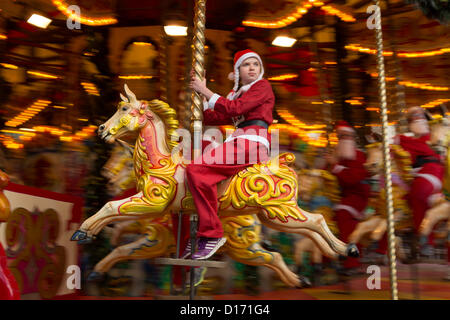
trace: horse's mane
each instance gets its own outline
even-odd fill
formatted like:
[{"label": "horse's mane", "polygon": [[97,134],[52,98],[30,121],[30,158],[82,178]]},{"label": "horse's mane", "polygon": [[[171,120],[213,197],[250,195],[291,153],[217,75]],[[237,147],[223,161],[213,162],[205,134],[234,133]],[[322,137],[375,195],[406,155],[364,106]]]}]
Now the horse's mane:
[{"label": "horse's mane", "polygon": [[176,131],[179,126],[179,121],[177,120],[177,116],[176,111],[172,108],[166,103],[157,99],[155,99],[148,102],[149,108],[161,118],[165,125],[166,131],[166,141],[170,151],[178,145],[178,141],[172,141],[172,136],[177,136]]}]

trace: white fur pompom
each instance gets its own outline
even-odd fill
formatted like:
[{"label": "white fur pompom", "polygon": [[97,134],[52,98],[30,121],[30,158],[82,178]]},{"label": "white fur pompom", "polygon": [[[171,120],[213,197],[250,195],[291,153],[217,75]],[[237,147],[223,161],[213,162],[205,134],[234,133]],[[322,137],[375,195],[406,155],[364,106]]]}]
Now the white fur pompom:
[{"label": "white fur pompom", "polygon": [[231,81],[234,81],[235,77],[235,76],[234,72],[230,72],[228,75],[228,79]]}]

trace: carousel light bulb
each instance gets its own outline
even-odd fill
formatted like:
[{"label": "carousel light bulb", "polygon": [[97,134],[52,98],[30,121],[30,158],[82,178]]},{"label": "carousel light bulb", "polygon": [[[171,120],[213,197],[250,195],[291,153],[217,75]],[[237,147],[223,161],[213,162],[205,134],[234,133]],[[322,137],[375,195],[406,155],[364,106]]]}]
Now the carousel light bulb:
[{"label": "carousel light bulb", "polygon": [[292,47],[293,45],[297,40],[293,38],[285,36],[278,36],[273,40],[272,45],[283,47]]},{"label": "carousel light bulb", "polygon": [[164,26],[164,30],[168,36],[186,36],[187,34],[187,27],[183,26],[175,25],[166,25],[168,26]]},{"label": "carousel light bulb", "polygon": [[43,29],[47,28],[49,24],[50,24],[52,20],[38,14],[33,14],[27,21],[28,23]]}]

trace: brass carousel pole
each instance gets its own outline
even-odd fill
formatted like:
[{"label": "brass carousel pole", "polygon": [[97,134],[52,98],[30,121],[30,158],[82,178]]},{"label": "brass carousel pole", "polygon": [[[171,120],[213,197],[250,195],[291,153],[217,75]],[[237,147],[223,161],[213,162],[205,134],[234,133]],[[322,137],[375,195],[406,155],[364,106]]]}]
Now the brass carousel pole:
[{"label": "brass carousel pole", "polygon": [[[204,77],[204,60],[205,30],[205,22],[206,0],[196,0],[194,9],[195,13],[194,20],[194,33],[192,49],[192,69],[194,70],[196,77],[202,80]],[[203,98],[194,90],[192,90],[191,99],[191,110],[192,114],[191,119],[191,130],[193,134],[193,159],[197,159],[201,153],[201,143],[203,112]]]},{"label": "brass carousel pole", "polygon": [[385,166],[384,167],[384,171],[386,183],[387,214],[388,230],[388,254],[390,266],[391,299],[398,300],[396,263],[395,242],[395,233],[394,228],[393,205],[392,186],[391,173],[391,164],[389,147],[388,134],[387,102],[385,73],[383,51],[383,39],[381,25],[381,13],[380,0],[374,0],[377,6],[376,15],[376,20],[378,24],[375,29],[377,45],[377,64],[378,70],[379,92],[381,103],[382,129],[383,139],[383,154]]},{"label": "brass carousel pole", "polygon": [[[205,74],[204,69],[204,57],[205,35],[205,24],[206,18],[205,14],[206,8],[206,0],[195,0],[194,15],[194,33],[192,49],[192,68],[194,71],[197,78],[203,80]],[[200,158],[201,154],[201,138],[202,134],[203,106],[203,98],[194,90],[192,90],[191,99],[191,110],[192,114],[191,119],[191,131],[193,134],[193,149],[192,156],[194,160]],[[197,229],[198,218],[197,214],[191,214],[190,218],[191,228],[190,226],[191,247],[194,251],[195,245],[195,240]],[[190,281],[191,285],[190,296],[191,300],[193,299],[195,294],[194,281],[194,268],[190,268]]]}]

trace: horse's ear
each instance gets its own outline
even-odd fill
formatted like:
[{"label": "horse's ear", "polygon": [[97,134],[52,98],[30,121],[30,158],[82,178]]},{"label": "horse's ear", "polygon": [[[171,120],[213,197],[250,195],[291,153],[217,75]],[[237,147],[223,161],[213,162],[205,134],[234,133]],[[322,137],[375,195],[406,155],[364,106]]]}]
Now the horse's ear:
[{"label": "horse's ear", "polygon": [[133,103],[137,101],[135,94],[128,88],[127,84],[124,84],[124,88],[130,103]]},{"label": "horse's ear", "polygon": [[121,93],[120,92],[120,96],[123,101],[128,103],[129,102],[127,98]]}]

